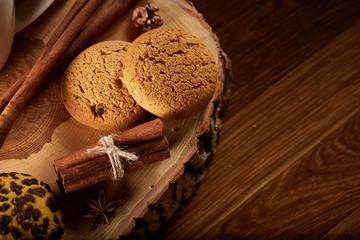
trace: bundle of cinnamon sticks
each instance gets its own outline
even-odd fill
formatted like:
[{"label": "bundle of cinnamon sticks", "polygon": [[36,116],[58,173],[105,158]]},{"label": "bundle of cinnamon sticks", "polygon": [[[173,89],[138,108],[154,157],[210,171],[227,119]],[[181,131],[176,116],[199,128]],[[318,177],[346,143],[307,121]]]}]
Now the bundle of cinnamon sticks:
[{"label": "bundle of cinnamon sticks", "polygon": [[94,38],[98,35],[112,22],[118,17],[125,13],[129,6],[138,0],[112,0],[105,9],[98,14],[89,25],[83,28],[84,25],[102,1],[100,0],[77,0],[63,20],[55,30],[33,66],[28,74],[14,83],[0,99],[0,149],[3,144],[8,134],[20,113],[27,103],[36,92],[41,82],[52,69],[67,63],[77,54],[88,46]]},{"label": "bundle of cinnamon sticks", "polygon": [[[54,161],[54,169],[58,176],[58,183],[60,188],[64,193],[68,193],[91,186],[99,182],[111,179],[113,178],[112,166],[110,162],[109,157],[106,153],[99,152],[90,154],[87,150],[99,147],[99,143],[84,148],[70,154]],[[169,144],[165,135],[164,127],[160,119],[155,119],[113,136],[114,144],[125,151],[134,153],[138,156],[138,160],[130,162],[122,159],[125,174],[144,165],[169,158],[170,157]]]}]

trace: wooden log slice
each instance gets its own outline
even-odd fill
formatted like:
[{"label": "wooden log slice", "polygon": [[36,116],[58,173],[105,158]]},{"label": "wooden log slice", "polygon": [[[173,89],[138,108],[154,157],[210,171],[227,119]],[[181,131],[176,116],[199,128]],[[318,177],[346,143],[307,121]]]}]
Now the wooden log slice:
[{"label": "wooden log slice", "polygon": [[[56,183],[56,175],[52,166],[53,161],[78,149],[94,143],[102,136],[110,132],[93,130],[77,122],[68,114],[61,101],[59,85],[62,73],[58,71],[48,75],[37,94],[26,107],[14,126],[0,151],[0,168],[2,173],[14,171],[30,174],[46,182],[59,197],[65,213],[65,231],[63,239],[103,239],[128,237],[143,238],[156,231],[171,216],[184,200],[189,198],[200,182],[205,173],[206,164],[215,151],[221,128],[220,116],[229,98],[229,85],[231,78],[231,69],[230,62],[219,46],[218,39],[203,18],[190,3],[183,0],[153,0],[160,8],[159,14],[164,21],[164,27],[179,28],[194,35],[204,42],[215,57],[219,72],[217,88],[211,101],[203,111],[195,116],[185,120],[163,120],[170,144],[171,158],[142,168],[130,173],[119,181],[109,181],[66,195],[61,195]],[[16,80],[29,70],[52,32],[75,1],[59,1],[52,6],[36,21],[16,36],[12,52],[6,66],[0,73],[0,94],[4,93]],[[101,187],[105,189],[106,196],[109,201],[124,200],[123,204],[110,219],[112,225],[100,226],[94,231],[88,231],[92,223],[80,215],[88,208],[87,199],[97,199]],[[130,20],[132,10],[113,24],[93,42],[118,39],[131,42],[139,35]],[[139,1],[134,7],[150,3],[150,1]],[[100,9],[107,5],[108,0],[103,2]]]}]

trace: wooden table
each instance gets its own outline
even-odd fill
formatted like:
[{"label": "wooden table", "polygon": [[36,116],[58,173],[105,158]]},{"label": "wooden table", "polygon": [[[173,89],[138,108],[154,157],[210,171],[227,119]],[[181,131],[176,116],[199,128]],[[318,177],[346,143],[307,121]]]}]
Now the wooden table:
[{"label": "wooden table", "polygon": [[232,60],[234,77],[231,101],[224,117],[222,134],[217,153],[208,166],[208,171],[201,185],[195,193],[160,231],[158,239],[259,239],[347,239],[360,237],[360,50],[360,1],[297,1],[293,0],[275,1],[246,0],[241,1],[194,0],[194,5],[203,15],[220,39],[222,47]]}]

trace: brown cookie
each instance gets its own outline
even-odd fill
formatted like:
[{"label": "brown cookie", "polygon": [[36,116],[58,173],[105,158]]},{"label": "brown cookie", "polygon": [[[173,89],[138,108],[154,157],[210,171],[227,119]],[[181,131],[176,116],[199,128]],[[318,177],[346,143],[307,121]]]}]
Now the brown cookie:
[{"label": "brown cookie", "polygon": [[72,116],[78,121],[83,124],[99,130],[111,130],[127,128],[137,123],[146,117],[147,112],[139,106],[129,94],[128,90],[124,87],[122,81],[123,76],[122,67],[122,60],[130,44],[122,41],[104,41],[96,44],[88,48],[79,54],[70,64],[64,74],[61,85],[61,92],[64,105]]},{"label": "brown cookie", "polygon": [[0,173],[0,239],[60,239],[64,232],[62,220],[63,214],[59,207],[59,203],[55,195],[47,184],[29,175],[13,172],[8,173]]},{"label": "brown cookie", "polygon": [[211,53],[203,43],[195,37],[181,30],[161,28],[143,34],[134,41],[129,48],[123,60],[124,64],[124,83],[132,96],[138,104],[150,112],[160,117],[174,119],[183,119],[191,116],[203,109],[208,104],[212,97],[214,92],[217,80],[217,66]]}]

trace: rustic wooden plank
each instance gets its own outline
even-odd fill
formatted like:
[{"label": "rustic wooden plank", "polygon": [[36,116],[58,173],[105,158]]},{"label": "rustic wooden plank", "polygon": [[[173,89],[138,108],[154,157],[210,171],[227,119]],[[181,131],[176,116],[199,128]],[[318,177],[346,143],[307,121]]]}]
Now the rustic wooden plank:
[{"label": "rustic wooden plank", "polygon": [[[256,211],[256,205],[245,205],[260,190],[280,174],[297,163],[302,156],[359,111],[360,83],[360,73],[358,68],[360,48],[359,21],[359,15],[355,16],[356,11],[352,11],[350,2],[344,3],[337,1],[338,6],[321,13],[327,16],[336,16],[331,22],[338,22],[336,31],[329,35],[325,33],[329,27],[322,29],[325,19],[309,23],[317,25],[318,35],[313,28],[312,34],[319,36],[318,45],[301,61],[295,64],[284,54],[281,60],[282,65],[275,68],[260,68],[259,71],[265,81],[267,77],[277,79],[263,90],[249,95],[244,106],[237,106],[245,96],[239,94],[250,85],[254,88],[261,87],[256,80],[252,81],[251,77],[240,75],[238,67],[246,67],[238,62],[234,67],[235,79],[234,96],[224,123],[224,137],[219,146],[218,154],[208,170],[208,175],[195,197],[185,204],[179,213],[163,230],[159,237],[174,236],[196,238],[206,235],[205,239],[220,237],[219,226],[232,225],[232,234],[228,235],[223,230],[221,237],[244,233],[253,231],[247,223],[246,227],[239,226],[243,223],[240,210]],[[313,42],[308,38],[303,44],[303,51],[313,47]],[[354,206],[338,215],[340,219],[346,217]],[[292,29],[292,34],[299,34],[299,29]],[[262,51],[262,48],[257,49],[249,42],[254,51]],[[265,194],[256,204],[267,199]],[[254,232],[261,232],[261,228],[257,228]],[[352,20],[344,15],[352,15]],[[254,72],[258,69],[247,70]],[[333,6],[334,2],[326,6]],[[235,76],[242,77],[242,81]],[[247,79],[251,83],[244,83]],[[357,189],[353,189],[355,195]]]},{"label": "rustic wooden plank", "polygon": [[[228,236],[244,238],[309,239],[319,239],[360,206],[360,148],[359,144],[360,138],[360,113],[358,113],[337,130],[326,138],[305,155],[296,161],[294,165],[287,169],[262,189],[255,194],[224,219],[214,228],[206,234],[203,238],[211,237]],[[351,229],[355,230],[356,225],[352,225]]]},{"label": "rustic wooden plank", "polygon": [[360,237],[360,208],[358,208],[351,214],[338,224],[332,229],[323,237],[321,239],[325,240],[338,239],[359,239]]},{"label": "rustic wooden plank", "polygon": [[290,0],[282,1],[274,0],[270,1],[252,0],[243,1],[235,7],[232,1],[211,1],[195,0],[194,3],[204,15],[207,21],[218,35],[222,46],[234,63],[234,79],[232,99],[230,107],[232,112],[237,112],[261,94],[276,81],[292,70],[298,65],[327,44],[340,33],[354,25],[359,18],[360,10],[360,2],[355,0],[349,1],[338,0],[326,1],[296,1]]}]

